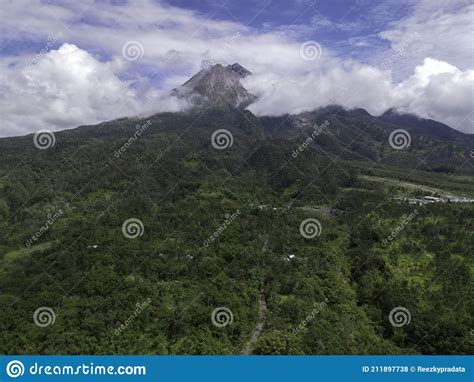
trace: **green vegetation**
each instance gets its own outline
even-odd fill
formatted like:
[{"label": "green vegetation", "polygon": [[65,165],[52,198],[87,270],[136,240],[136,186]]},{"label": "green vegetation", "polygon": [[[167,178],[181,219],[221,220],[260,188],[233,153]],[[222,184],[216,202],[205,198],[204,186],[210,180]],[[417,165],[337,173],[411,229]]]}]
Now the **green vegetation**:
[{"label": "green vegetation", "polygon": [[461,176],[450,174],[436,173],[402,169],[391,166],[383,165],[375,165],[368,163],[363,163],[355,162],[351,164],[359,169],[361,174],[361,178],[393,184],[406,187],[417,188],[426,191],[437,192],[442,191],[456,195],[464,195],[474,199],[474,178],[471,176]]},{"label": "green vegetation", "polygon": [[35,252],[42,252],[47,249],[51,247],[52,243],[46,242],[31,247],[27,247],[21,248],[17,250],[9,252],[4,255],[3,260],[7,263],[9,263],[24,256],[29,255]]},{"label": "green vegetation", "polygon": [[[56,146],[47,150],[34,149],[31,136],[0,140],[0,185],[0,353],[9,354],[241,354],[258,321],[260,295],[264,294],[267,307],[264,330],[255,343],[253,354],[469,354],[474,350],[472,293],[474,270],[474,206],[470,204],[437,204],[414,206],[392,200],[395,190],[406,189],[399,181],[436,188],[447,181],[445,189],[472,194],[472,171],[464,166],[461,146],[450,147],[440,142],[439,156],[425,159],[430,166],[450,159],[450,165],[459,170],[455,174],[417,170],[404,179],[410,158],[437,145],[433,137],[418,142],[415,135],[409,152],[392,155],[386,144],[389,131],[374,125],[351,144],[368,123],[351,114],[339,116],[322,135],[295,158],[290,153],[306,139],[305,131],[280,118],[261,118],[231,110],[209,110],[201,116],[182,114],[163,114],[150,118],[152,125],[117,158],[114,154],[144,121],[123,120],[56,133]],[[233,146],[221,151],[212,147],[210,137],[217,128],[226,128],[233,133]],[[38,327],[32,317],[37,307],[51,307],[57,316],[53,326]],[[300,235],[300,222],[311,217],[320,221],[322,234],[309,240]],[[140,219],[144,228],[142,236],[130,240],[122,234],[122,224],[129,218]],[[410,310],[411,323],[395,328],[389,321],[390,311],[400,306]],[[227,307],[233,314],[233,323],[218,328],[210,318],[216,307]],[[65,212],[41,234],[34,246],[26,248],[25,243],[59,208]],[[386,246],[382,243],[417,207],[418,213]],[[219,229],[234,212],[241,211],[224,229]],[[152,302],[134,315],[134,311],[148,299]],[[317,113],[315,120],[331,118]],[[204,245],[216,231],[218,237]],[[306,321],[316,306],[320,308]]]}]

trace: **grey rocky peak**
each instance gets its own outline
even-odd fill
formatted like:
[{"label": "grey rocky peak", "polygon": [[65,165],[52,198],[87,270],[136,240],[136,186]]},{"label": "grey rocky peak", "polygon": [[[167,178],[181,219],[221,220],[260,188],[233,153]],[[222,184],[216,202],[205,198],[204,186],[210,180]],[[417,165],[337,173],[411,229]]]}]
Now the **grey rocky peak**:
[{"label": "grey rocky peak", "polygon": [[237,74],[241,78],[247,77],[247,76],[252,74],[251,72],[241,65],[237,63],[233,63],[235,64],[229,65],[226,68],[226,69],[231,70]]},{"label": "grey rocky peak", "polygon": [[197,107],[202,106],[222,107],[230,105],[239,108],[244,109],[250,104],[255,101],[256,97],[245,89],[241,83],[240,80],[252,74],[249,70],[237,63],[225,66],[217,64],[204,68],[179,87],[174,89],[171,94],[178,97],[187,99],[192,104]]}]

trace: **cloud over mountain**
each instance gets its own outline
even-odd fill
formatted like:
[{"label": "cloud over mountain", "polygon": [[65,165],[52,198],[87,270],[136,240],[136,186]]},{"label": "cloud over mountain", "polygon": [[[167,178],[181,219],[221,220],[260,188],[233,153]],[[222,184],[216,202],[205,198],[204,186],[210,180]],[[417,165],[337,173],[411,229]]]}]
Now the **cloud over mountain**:
[{"label": "cloud over mountain", "polygon": [[[238,62],[256,74],[244,80],[245,86],[261,98],[249,108],[260,115],[300,111],[337,102],[347,107],[363,107],[375,115],[393,107],[445,122],[463,131],[474,132],[469,116],[473,109],[472,46],[472,29],[467,21],[474,13],[474,7],[463,0],[450,0],[437,7],[428,1],[409,2],[405,13],[396,19],[379,23],[384,27],[367,32],[363,30],[364,23],[359,20],[324,21],[325,32],[316,20],[319,9],[308,6],[312,21],[287,26],[266,24],[261,26],[242,23],[233,18],[210,17],[197,10],[186,9],[151,0],[112,2],[29,2],[18,0],[6,7],[2,31],[4,47],[0,61],[2,76],[0,105],[6,126],[0,135],[22,134],[44,128],[55,130],[130,115],[179,110],[186,106],[182,101],[164,96],[202,68],[203,62],[230,64]],[[301,54],[302,42],[316,40],[322,48],[315,59],[305,59]],[[372,9],[374,20],[380,21],[398,6],[390,0]],[[337,41],[329,39],[328,29],[335,33],[350,33],[343,39],[353,45],[350,51],[340,52]],[[25,73],[24,69],[44,46],[60,33],[60,37]],[[124,56],[124,46],[135,41],[141,51],[137,59]],[[361,59],[355,52],[369,52],[367,59]],[[377,51],[370,55],[370,48],[377,45]],[[258,8],[250,18],[259,17]],[[343,29],[344,22],[351,27]]]},{"label": "cloud over mountain", "polygon": [[167,92],[155,90],[146,90],[138,91],[130,87],[128,81],[118,78],[125,64],[119,60],[101,62],[85,51],[72,44],[65,43],[57,50],[53,50],[40,57],[36,64],[26,66],[14,71],[8,71],[3,81],[0,102],[4,115],[2,135],[19,135],[42,129],[55,130],[85,124],[91,124],[120,117],[152,113],[160,111],[176,111],[185,107],[185,101],[168,96]]},{"label": "cloud over mountain", "polygon": [[469,118],[473,105],[472,90],[474,86],[474,70],[463,71],[447,63],[429,58],[426,58],[422,64],[416,67],[413,74],[399,84],[394,82],[389,71],[355,63],[344,63],[323,73],[308,73],[298,76],[285,77],[271,73],[264,73],[246,78],[245,84],[251,92],[261,97],[249,109],[258,115],[280,115],[284,113],[296,113],[331,104],[337,104],[350,108],[361,107],[378,116],[391,107],[401,111],[441,121],[461,131],[474,132],[473,122]]}]

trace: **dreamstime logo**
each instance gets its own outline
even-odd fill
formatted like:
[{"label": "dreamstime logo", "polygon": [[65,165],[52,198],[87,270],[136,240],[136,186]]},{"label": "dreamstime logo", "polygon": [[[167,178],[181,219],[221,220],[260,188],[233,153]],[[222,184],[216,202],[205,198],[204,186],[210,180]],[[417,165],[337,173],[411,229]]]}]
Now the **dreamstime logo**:
[{"label": "dreamstime logo", "polygon": [[213,324],[217,327],[224,327],[233,323],[233,315],[232,311],[228,308],[224,307],[219,307],[214,309],[211,315],[211,320]]},{"label": "dreamstime logo", "polygon": [[322,226],[319,220],[313,218],[309,218],[304,220],[303,220],[300,225],[299,229],[302,236],[307,239],[311,239],[315,237],[320,236],[322,232]]},{"label": "dreamstime logo", "polygon": [[398,129],[393,131],[392,131],[389,137],[389,143],[392,148],[397,150],[401,150],[409,147],[411,142],[411,137],[407,130],[402,129]]},{"label": "dreamstime logo", "polygon": [[42,306],[44,307],[40,307],[34,312],[33,316],[33,320],[36,326],[41,327],[45,327],[54,325],[56,318],[56,316],[52,308]]},{"label": "dreamstime logo", "polygon": [[470,152],[470,156],[473,160],[474,158],[474,150],[471,150]]},{"label": "dreamstime logo", "polygon": [[50,131],[46,130],[42,130],[35,133],[33,139],[35,147],[41,150],[47,149],[52,147],[54,146],[56,141],[54,133]]},{"label": "dreamstime logo", "polygon": [[130,239],[134,239],[143,235],[144,231],[144,226],[142,221],[138,219],[134,218],[130,218],[125,221],[122,226],[122,233],[126,238]]},{"label": "dreamstime logo", "polygon": [[22,362],[17,360],[11,360],[6,366],[6,371],[7,375],[11,378],[15,378],[19,377],[23,375],[25,370],[24,366]]},{"label": "dreamstime logo", "polygon": [[312,41],[307,41],[303,43],[300,47],[300,55],[303,59],[307,61],[311,61],[316,60],[320,58],[322,53],[322,49],[320,45],[315,41],[311,40]]},{"label": "dreamstime logo", "polygon": [[231,147],[233,144],[233,136],[231,132],[225,129],[218,129],[212,134],[211,139],[212,146],[216,149],[221,150]]},{"label": "dreamstime logo", "polygon": [[128,41],[123,45],[122,50],[122,54],[125,59],[129,61],[135,61],[142,58],[144,55],[144,48],[142,44],[140,42],[136,41]]},{"label": "dreamstime logo", "polygon": [[395,327],[400,327],[407,326],[411,321],[411,315],[408,309],[400,306],[398,307],[393,308],[389,314],[389,320],[391,325]]}]

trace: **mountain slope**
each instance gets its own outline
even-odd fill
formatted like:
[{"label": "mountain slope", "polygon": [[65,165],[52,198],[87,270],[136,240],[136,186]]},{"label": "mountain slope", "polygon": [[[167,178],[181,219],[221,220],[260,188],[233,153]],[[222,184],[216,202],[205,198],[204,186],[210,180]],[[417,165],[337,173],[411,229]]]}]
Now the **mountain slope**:
[{"label": "mountain slope", "polygon": [[474,135],[471,135],[463,133],[435,120],[421,118],[412,114],[406,114],[400,113],[393,109],[389,109],[377,119],[395,126],[403,128],[410,132],[435,138],[447,141],[455,142],[462,145],[474,145]]},{"label": "mountain slope", "polygon": [[209,105],[215,107],[228,104],[239,108],[244,109],[257,98],[248,92],[239,81],[252,73],[237,63],[235,64],[224,67],[220,63],[201,70],[182,85],[172,91],[172,95],[187,99],[190,103],[198,106]]},{"label": "mountain slope", "polygon": [[[472,165],[471,149],[474,136],[455,131],[440,123],[439,128],[446,133],[443,136],[440,132],[429,134],[413,125],[405,124],[399,120],[397,126],[383,118],[372,116],[363,109],[347,110],[339,106],[331,106],[296,115],[286,115],[279,117],[260,117],[260,122],[273,137],[277,137],[291,141],[291,151],[295,150],[304,142],[309,139],[311,143],[310,147],[329,157],[345,160],[360,160],[383,165],[387,165],[432,172],[441,172],[474,175],[474,169]],[[390,133],[396,129],[407,129],[410,135],[410,145],[398,150],[390,145]],[[410,116],[409,121],[415,121]]]},{"label": "mountain slope", "polygon": [[[395,125],[380,121],[361,109],[349,111],[333,106],[294,116],[258,117],[229,103],[178,113],[163,113],[144,119],[122,119],[55,133],[56,145],[40,151],[33,143],[33,135],[0,140],[0,353],[9,354],[240,354],[249,340],[258,321],[262,290],[265,294],[265,325],[254,346],[254,354],[471,354],[472,301],[465,298],[473,289],[474,204],[434,203],[421,206],[399,201],[408,196],[424,197],[423,188],[409,189],[401,180],[455,190],[460,193],[473,192],[473,182],[463,145],[413,132],[411,147],[395,151],[387,141]],[[40,307],[50,307],[56,314],[55,324],[45,328],[34,325],[33,314]],[[400,305],[410,311],[411,323],[403,327],[392,326],[389,316]],[[233,321],[222,328],[212,322],[213,313],[222,306],[232,312]],[[213,99],[213,80],[206,73],[192,81],[192,87],[204,83],[202,96]],[[303,236],[302,222],[316,219],[321,228],[315,237]],[[217,130],[227,130],[227,147],[215,147],[212,137]],[[139,220],[137,236],[129,237],[124,227],[129,219]],[[432,173],[433,166],[447,161],[453,173]],[[231,81],[234,95],[240,92],[240,82]],[[146,306],[135,315],[136,305]]]}]

